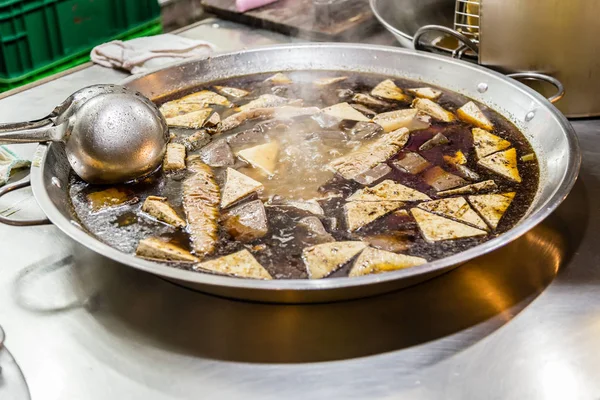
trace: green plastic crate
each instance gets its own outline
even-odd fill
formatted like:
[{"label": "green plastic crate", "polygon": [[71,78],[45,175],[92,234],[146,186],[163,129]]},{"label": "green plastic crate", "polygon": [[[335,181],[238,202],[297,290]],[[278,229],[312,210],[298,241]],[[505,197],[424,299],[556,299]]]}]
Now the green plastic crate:
[{"label": "green plastic crate", "polygon": [[157,0],[0,0],[0,92],[60,71],[89,60],[89,51],[95,46],[104,42],[116,39],[126,39],[160,33],[162,29],[160,23],[160,8]]}]

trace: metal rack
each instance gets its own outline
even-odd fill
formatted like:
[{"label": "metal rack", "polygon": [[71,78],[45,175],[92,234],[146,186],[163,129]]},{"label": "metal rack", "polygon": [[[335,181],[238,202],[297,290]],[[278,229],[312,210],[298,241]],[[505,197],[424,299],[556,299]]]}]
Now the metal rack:
[{"label": "metal rack", "polygon": [[480,0],[456,0],[454,19],[454,29],[466,36],[475,43],[479,43],[480,27]]}]

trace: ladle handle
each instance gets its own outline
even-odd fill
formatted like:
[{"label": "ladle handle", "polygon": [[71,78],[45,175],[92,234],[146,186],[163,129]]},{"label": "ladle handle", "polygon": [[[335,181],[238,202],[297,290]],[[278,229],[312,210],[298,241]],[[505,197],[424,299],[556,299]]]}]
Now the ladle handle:
[{"label": "ladle handle", "polygon": [[4,123],[0,124],[0,145],[23,143],[29,143],[44,142],[60,140],[61,138],[53,122],[49,117],[35,121],[12,123]]}]

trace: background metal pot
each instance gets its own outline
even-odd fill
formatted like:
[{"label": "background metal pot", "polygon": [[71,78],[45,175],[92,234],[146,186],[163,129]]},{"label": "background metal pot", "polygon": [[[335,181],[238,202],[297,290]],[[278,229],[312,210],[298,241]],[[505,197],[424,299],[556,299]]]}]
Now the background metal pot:
[{"label": "background metal pot", "polygon": [[[576,180],[581,160],[578,143],[571,125],[547,100],[523,85],[500,74],[475,65],[440,56],[380,46],[328,44],[304,44],[264,48],[219,55],[203,60],[194,60],[126,80],[124,84],[155,100],[220,79],[250,74],[292,70],[328,70],[376,73],[416,80],[446,88],[476,100],[499,112],[520,128],[535,150],[540,164],[540,186],[531,207],[521,222],[509,231],[489,241],[455,255],[413,268],[382,274],[351,278],[331,278],[319,280],[283,280],[261,281],[200,273],[178,269],[125,254],[99,241],[80,226],[73,214],[68,191],[70,168],[61,144],[40,145],[33,162],[31,181],[33,192],[41,208],[52,222],[75,240],[95,251],[117,261],[203,291],[229,297],[270,302],[321,302],[362,297],[408,286],[445,272],[471,259],[501,247],[522,235],[544,219],[562,202]],[[0,196],[13,188],[9,186],[0,190]]]},{"label": "background metal pot", "polygon": [[[471,14],[478,15],[478,19],[470,16],[469,24],[478,25],[478,52],[473,59],[481,64],[505,72],[534,72],[549,75],[562,82],[566,90],[565,97],[555,105],[568,117],[600,116],[600,98],[596,95],[600,89],[600,64],[596,59],[600,44],[595,38],[599,35],[597,25],[593,19],[600,11],[600,1],[575,0],[566,2],[555,2],[551,5],[542,0],[514,0],[510,2],[499,0],[473,0],[468,3],[481,3],[467,10]],[[424,31],[418,31],[428,24],[451,28],[456,28],[454,21],[455,3],[465,3],[461,0],[370,0],[373,11],[382,24],[395,35],[403,46],[414,47],[407,42],[411,37],[424,35]],[[428,41],[415,45],[420,49],[434,49],[451,54],[441,37],[448,32],[429,25],[425,31],[438,33],[435,41],[437,46]],[[462,30],[472,38],[468,27]],[[535,89],[546,91],[542,86]]]}]

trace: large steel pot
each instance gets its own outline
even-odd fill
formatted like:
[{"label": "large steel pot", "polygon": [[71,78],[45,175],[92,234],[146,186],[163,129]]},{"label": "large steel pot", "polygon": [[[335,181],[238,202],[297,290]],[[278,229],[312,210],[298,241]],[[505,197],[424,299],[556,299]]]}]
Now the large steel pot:
[{"label": "large steel pot", "polygon": [[[482,67],[436,55],[380,46],[329,44],[305,44],[263,48],[219,55],[207,59],[190,61],[126,80],[124,84],[137,90],[154,100],[214,80],[248,74],[292,70],[341,70],[377,73],[423,81],[455,91],[481,102],[499,112],[519,127],[530,141],[538,156],[541,168],[540,187],[530,208],[520,224],[498,237],[456,255],[406,270],[355,278],[334,278],[318,280],[287,280],[257,281],[181,270],[123,253],[102,243],[84,230],[74,219],[67,188],[70,169],[62,147],[58,144],[40,144],[34,159],[31,174],[31,183],[34,195],[51,222],[75,240],[95,251],[129,266],[155,274],[189,287],[224,296],[270,302],[319,302],[363,297],[407,286],[443,273],[471,259],[494,250],[516,239],[546,218],[563,200],[576,180],[580,164],[580,152],[575,134],[569,122],[545,98],[518,82]],[[22,182],[0,189],[0,196],[29,183]],[[0,222],[16,224],[2,217]]]}]

